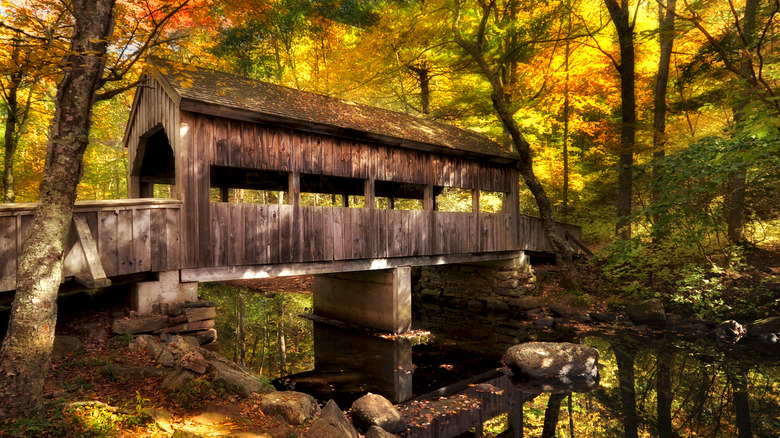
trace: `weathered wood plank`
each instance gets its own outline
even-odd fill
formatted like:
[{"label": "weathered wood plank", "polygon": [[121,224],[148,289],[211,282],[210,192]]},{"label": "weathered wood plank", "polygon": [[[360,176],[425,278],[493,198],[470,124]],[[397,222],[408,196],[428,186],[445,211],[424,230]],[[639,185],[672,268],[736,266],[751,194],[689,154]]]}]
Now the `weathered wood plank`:
[{"label": "weathered wood plank", "polygon": [[244,204],[229,204],[229,222],[230,226],[229,233],[228,265],[241,265],[246,264],[244,247],[246,240],[244,233],[245,229],[244,220]]},{"label": "weathered wood plank", "polygon": [[87,270],[76,275],[76,279],[89,288],[109,286],[110,282],[106,277],[106,273],[102,265],[97,245],[86,221],[83,217],[74,217],[73,219],[76,231],[81,248],[85,257]]},{"label": "weathered wood plank", "polygon": [[137,209],[133,211],[133,262],[135,266],[136,272],[144,272],[151,270],[151,240],[150,236],[151,218],[151,211],[147,209]]},{"label": "weathered wood plank", "polygon": [[118,213],[114,211],[105,211],[98,214],[99,219],[98,236],[100,258],[105,271],[108,276],[113,276],[118,274],[118,250],[117,227],[117,219]]},{"label": "weathered wood plank", "polygon": [[212,245],[211,249],[212,255],[212,266],[228,266],[229,254],[228,256],[230,235],[230,203],[217,202],[210,204],[212,208],[211,215],[212,219],[211,226]]},{"label": "weathered wood plank", "polygon": [[293,206],[287,205],[279,205],[279,255],[280,262],[293,262],[293,257],[292,247],[293,241]]},{"label": "weathered wood plank", "polygon": [[280,205],[268,205],[268,223],[265,235],[265,239],[267,250],[267,263],[279,263],[281,260],[282,246],[280,220]]},{"label": "weathered wood plank", "polygon": [[333,260],[341,260],[345,259],[345,232],[349,232],[344,228],[343,217],[343,209],[341,208],[335,207],[331,209],[332,215],[332,230],[334,254],[333,255]]}]

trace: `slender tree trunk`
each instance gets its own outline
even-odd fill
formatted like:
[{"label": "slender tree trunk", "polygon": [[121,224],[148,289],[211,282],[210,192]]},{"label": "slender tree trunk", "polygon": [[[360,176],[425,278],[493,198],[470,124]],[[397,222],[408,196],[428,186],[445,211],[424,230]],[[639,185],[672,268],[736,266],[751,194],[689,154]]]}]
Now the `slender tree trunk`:
[{"label": "slender tree trunk", "polygon": [[657,412],[658,432],[659,438],[672,438],[678,436],[673,432],[671,411],[673,398],[671,387],[671,362],[672,358],[670,354],[663,352],[659,352],[656,360],[657,366],[656,383],[657,405]]},{"label": "slender tree trunk", "polygon": [[245,323],[245,295],[240,291],[236,296],[236,325],[235,329],[236,339],[236,345],[234,361],[240,365],[244,366],[246,363],[246,346]]},{"label": "slender tree trunk", "polygon": [[4,139],[4,157],[3,180],[3,202],[15,202],[13,165],[18,142],[17,130],[22,127],[17,126],[18,102],[17,98],[19,85],[21,80],[21,76],[14,75],[5,94],[7,110]]},{"label": "slender tree trunk", "polygon": [[[518,169],[537,204],[546,238],[551,242],[556,258],[556,262],[561,275],[561,285],[567,289],[580,289],[582,285],[582,280],[573,261],[573,251],[563,238],[558,234],[552,211],[552,206],[542,185],[533,172],[532,157],[529,144],[524,138],[505,101],[505,95],[504,88],[496,72],[491,69],[486,60],[482,48],[484,44],[484,35],[481,31],[476,43],[466,41],[462,36],[458,28],[458,17],[456,16],[453,26],[455,42],[466,51],[479,66],[482,73],[489,81],[492,88],[491,99],[494,108],[505,129],[509,134],[515,148],[519,155]],[[486,24],[489,13],[489,4],[483,12],[481,28]]]},{"label": "slender tree trunk", "polygon": [[567,397],[567,393],[559,394],[554,393],[550,395],[545,413],[543,429],[541,436],[543,438],[555,438],[557,425],[559,418],[561,402]]},{"label": "slender tree trunk", "polygon": [[570,434],[570,438],[575,438],[575,426],[573,412],[572,393],[568,393],[568,404],[567,409],[568,407],[569,420]]},{"label": "slender tree trunk", "polygon": [[[729,203],[727,223],[727,233],[730,242],[734,244],[742,244],[746,241],[744,232],[745,216],[746,173],[744,169],[739,168],[731,174]],[[740,64],[740,77],[744,84],[745,96],[749,96],[753,93],[756,86],[756,79],[753,74],[752,57],[751,53],[755,37],[757,13],[760,0],[746,0],[744,16],[741,20],[745,46]],[[735,121],[738,125],[745,120],[748,101],[747,97],[743,97],[733,109]]]},{"label": "slender tree trunk", "polygon": [[632,210],[633,154],[636,132],[636,112],[635,89],[635,57],[633,37],[634,28],[630,20],[630,9],[628,0],[622,0],[619,6],[616,0],[604,0],[618,35],[621,56],[618,68],[621,82],[621,135],[618,170],[617,216],[616,235],[623,239],[629,239],[631,235],[631,228],[630,217]]},{"label": "slender tree trunk", "polygon": [[40,187],[39,203],[28,232],[28,238],[24,246],[17,275],[17,289],[11,312],[9,327],[0,354],[0,396],[3,400],[0,410],[0,416],[5,418],[29,414],[41,407],[44,378],[49,370],[57,313],[57,294],[60,283],[64,245],[70,226],[77,185],[82,175],[82,158],[89,141],[89,135],[96,92],[101,85],[108,39],[113,31],[114,0],[74,0],[71,5],[74,22],[70,51],[63,60],[64,69],[55,100],[55,113],[51,127],[43,178]]},{"label": "slender tree trunk", "polygon": [[728,378],[732,389],[734,409],[735,409],[738,434],[738,438],[752,438],[752,432],[749,400],[747,370],[743,367],[739,366],[728,366],[727,371]]},{"label": "slender tree trunk", "polygon": [[421,109],[423,114],[430,114],[430,69],[427,64],[428,63],[423,62],[418,66],[411,66],[408,68],[417,74],[420,85]]},{"label": "slender tree trunk", "polygon": [[282,317],[284,315],[280,315],[277,325],[277,342],[279,357],[279,362],[280,378],[287,376],[286,355],[286,343],[284,331],[284,325]]},{"label": "slender tree trunk", "polygon": [[619,383],[621,398],[621,405],[625,437],[628,438],[638,438],[638,423],[634,371],[634,362],[633,355],[629,352],[623,350],[621,346],[613,346],[617,364]]},{"label": "slender tree trunk", "polygon": [[[659,11],[658,15],[660,35],[659,41],[660,47],[659,67],[657,72],[654,99],[653,146],[653,157],[656,162],[665,156],[666,133],[665,135],[667,105],[666,100],[671,58],[675,33],[674,22],[675,18],[676,0],[667,0],[665,5],[660,1],[658,5]],[[653,189],[652,196],[653,202],[658,202],[660,197],[660,186],[659,182],[660,176],[657,169],[653,170]],[[658,216],[652,219],[658,225]],[[661,231],[661,235],[665,234]]]}]

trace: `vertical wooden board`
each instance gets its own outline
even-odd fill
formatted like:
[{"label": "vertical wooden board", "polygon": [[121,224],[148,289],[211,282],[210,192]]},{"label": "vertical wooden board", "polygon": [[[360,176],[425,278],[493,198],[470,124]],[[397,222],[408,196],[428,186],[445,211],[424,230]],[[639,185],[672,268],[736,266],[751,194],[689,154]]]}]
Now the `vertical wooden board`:
[{"label": "vertical wooden board", "polygon": [[[245,218],[247,230],[247,259],[250,264],[262,264],[267,262],[267,250],[265,238],[265,231],[267,227],[267,205],[257,204],[250,207],[251,215]],[[248,249],[252,248],[251,253]],[[250,232],[249,227],[252,227]]]},{"label": "vertical wooden board", "polygon": [[380,145],[375,145],[373,149],[373,163],[374,169],[373,174],[377,180],[386,180],[386,169],[387,165],[386,160],[387,158],[386,153],[387,149],[386,146]]},{"label": "vertical wooden board", "polygon": [[266,127],[264,132],[265,146],[265,156],[266,168],[276,170],[280,169],[279,162],[279,128]]},{"label": "vertical wooden board", "polygon": [[[213,162],[217,165],[226,166],[230,166],[230,161],[231,149],[230,145],[228,121],[221,117],[215,117],[211,120],[213,121],[214,138],[216,155]],[[196,116],[198,120],[196,123],[201,124],[203,116]],[[200,141],[198,136],[193,136],[193,143]]]},{"label": "vertical wooden board", "polygon": [[244,258],[244,251],[245,240],[244,229],[244,204],[229,204],[229,221],[228,260],[228,264],[232,266],[238,266],[246,264]]},{"label": "vertical wooden board", "polygon": [[322,249],[323,253],[322,258],[325,261],[330,261],[334,260],[334,246],[333,223],[333,207],[324,207],[322,210],[322,216],[320,225],[322,230]]},{"label": "vertical wooden board", "polygon": [[228,138],[230,159],[229,160],[230,166],[235,167],[243,167],[243,160],[241,144],[241,138],[242,122],[234,120],[228,120]]},{"label": "vertical wooden board", "polygon": [[181,269],[182,265],[181,242],[181,210],[174,208],[165,208],[166,222],[166,245],[168,254],[167,259],[167,270],[172,270]]},{"label": "vertical wooden board", "polygon": [[387,210],[383,209],[374,209],[374,218],[373,229],[375,246],[374,255],[377,258],[383,258],[387,257]]},{"label": "vertical wooden board", "polygon": [[343,208],[333,207],[331,212],[332,224],[333,248],[333,260],[341,260],[345,259],[344,246],[345,248],[344,241],[346,239],[342,216]]},{"label": "vertical wooden board", "polygon": [[280,226],[280,214],[279,205],[268,205],[268,224],[265,235],[265,239],[267,250],[267,263],[278,263],[281,261]]},{"label": "vertical wooden board", "polygon": [[312,261],[313,257],[313,248],[315,237],[315,227],[313,227],[312,211],[315,207],[301,206],[299,210],[300,219],[303,237],[302,241],[298,243],[301,247],[300,254],[301,252],[301,261]]},{"label": "vertical wooden board", "polygon": [[118,269],[117,273],[121,275],[138,272],[135,267],[133,261],[133,214],[132,210],[119,210],[117,217],[117,247]]},{"label": "vertical wooden board", "polygon": [[[17,216],[17,256],[21,257],[23,249],[23,246],[27,239],[29,234],[29,230],[33,217],[31,214],[29,215],[23,215]],[[96,225],[97,222],[95,222],[95,227],[93,230],[93,235],[95,235]]]},{"label": "vertical wooden board", "polygon": [[256,137],[256,143],[257,167],[261,169],[268,169],[268,156],[270,152],[268,128],[260,125],[255,125]]},{"label": "vertical wooden board", "polygon": [[389,222],[391,233],[389,239],[391,240],[390,244],[389,253],[389,257],[396,257],[403,256],[403,242],[404,236],[403,219],[402,215],[404,211],[398,210],[388,210],[390,220]]},{"label": "vertical wooden board", "polygon": [[351,212],[349,208],[341,208],[341,214],[342,226],[344,231],[343,236],[343,243],[344,247],[343,251],[344,259],[351,259],[353,255],[353,243],[355,236],[354,224],[353,224]]},{"label": "vertical wooden board", "polygon": [[371,240],[370,233],[370,210],[363,208],[351,208],[353,215],[353,223],[357,220],[357,228],[358,232],[355,239],[355,243],[353,249],[353,258],[358,259],[366,259],[371,258],[371,251],[372,249],[370,244]]},{"label": "vertical wooden board", "polygon": [[154,209],[150,211],[150,219],[151,223],[150,232],[151,262],[151,271],[165,271],[168,263],[166,228],[166,212],[162,209]]},{"label": "vertical wooden board", "polygon": [[96,239],[99,243],[99,251],[102,265],[107,276],[115,276],[118,272],[118,250],[117,227],[117,212],[113,211],[102,211],[98,213],[99,221],[99,234]]},{"label": "vertical wooden board", "polygon": [[17,256],[17,218],[14,216],[0,217],[0,291],[12,290],[16,288]]},{"label": "vertical wooden board", "polygon": [[279,160],[280,170],[291,171],[293,170],[291,156],[292,158],[292,141],[293,133],[288,129],[284,129],[280,131],[279,156]]},{"label": "vertical wooden board", "polygon": [[151,209],[135,209],[133,212],[133,261],[136,272],[145,272],[151,269],[151,213]]},{"label": "vertical wooden board", "polygon": [[243,204],[244,226],[243,230],[244,240],[244,264],[247,265],[257,264],[258,253],[257,218],[257,209],[258,205],[254,204]]},{"label": "vertical wooden board", "polygon": [[292,231],[293,213],[292,206],[288,205],[279,205],[279,248],[280,262],[284,263],[293,261],[293,255],[291,247],[292,239]]},{"label": "vertical wooden board", "polygon": [[335,165],[334,160],[335,162],[333,139],[332,137],[317,137],[322,139],[322,148],[323,152],[322,159],[322,173],[329,174],[334,174]]},{"label": "vertical wooden board", "polygon": [[[201,243],[199,238],[198,221],[198,210],[196,200],[196,182],[194,176],[194,168],[192,157],[197,143],[203,141],[209,142],[204,137],[204,127],[203,116],[184,112],[181,115],[181,125],[189,127],[184,135],[180,136],[180,153],[177,161],[176,176],[176,181],[183,203],[182,208],[184,212],[183,218],[184,222],[181,227],[183,243],[184,265],[188,267],[208,266],[203,264],[199,249],[208,246],[208,241]],[[153,262],[153,271],[160,267]],[[219,153],[214,156],[219,159]]]},{"label": "vertical wooden board", "polygon": [[319,174],[323,173],[324,168],[323,163],[325,161],[323,143],[323,138],[320,136],[311,136],[309,139],[309,143],[312,166],[311,169],[312,173],[316,173]]},{"label": "vertical wooden board", "polygon": [[313,207],[311,212],[310,223],[311,229],[309,232],[312,237],[312,247],[311,260],[316,261],[321,261],[325,260],[324,230],[323,223],[324,207]]},{"label": "vertical wooden board", "polygon": [[212,212],[211,217],[211,234],[212,238],[211,253],[211,266],[219,267],[228,265],[228,250],[230,231],[230,226],[229,222],[230,214],[230,204],[219,202],[210,204]]},{"label": "vertical wooden board", "polygon": [[[207,155],[208,145],[214,141],[213,117],[200,117],[199,130],[201,138],[194,142],[194,147],[191,155],[193,187],[190,191],[194,193],[194,197],[190,198],[196,203],[191,208],[196,215],[195,219],[197,232],[197,248],[199,255],[199,263],[205,267],[210,259],[209,254],[211,233],[209,227],[211,220],[210,195],[210,162]],[[186,218],[189,211],[183,210],[181,218]]]},{"label": "vertical wooden board", "polygon": [[302,138],[305,134],[294,131],[290,131],[290,169],[300,171],[302,164]]},{"label": "vertical wooden board", "polygon": [[245,168],[257,168],[256,144],[254,124],[247,122],[242,123],[241,140],[241,146],[243,157],[242,163]]}]

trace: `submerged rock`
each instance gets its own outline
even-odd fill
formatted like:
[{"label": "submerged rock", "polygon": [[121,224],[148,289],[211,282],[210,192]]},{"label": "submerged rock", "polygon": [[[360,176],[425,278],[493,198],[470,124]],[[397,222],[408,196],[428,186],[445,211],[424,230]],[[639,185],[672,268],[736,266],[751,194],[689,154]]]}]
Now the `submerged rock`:
[{"label": "submerged rock", "polygon": [[780,316],[776,316],[755,321],[752,326],[759,330],[762,333],[780,333]]},{"label": "submerged rock", "polygon": [[598,379],[598,367],[599,351],[595,348],[580,344],[540,342],[533,342],[516,345],[508,349],[504,357],[505,364],[514,372],[524,377],[534,379],[565,378],[583,378]]},{"label": "submerged rock", "polygon": [[290,425],[300,425],[313,418],[321,411],[315,399],[310,395],[294,391],[279,391],[270,393],[262,397],[260,405],[261,410],[266,414],[272,416],[278,416]]},{"label": "submerged rock", "polygon": [[377,394],[368,393],[354,402],[351,407],[351,411],[354,421],[359,425],[365,428],[369,428],[375,425],[391,433],[400,433],[406,430],[407,427],[396,408],[392,404],[389,400],[382,396]]},{"label": "submerged rock", "polygon": [[626,307],[626,312],[631,320],[636,324],[663,328],[666,324],[665,310],[662,302],[657,299],[650,299],[632,304]]}]

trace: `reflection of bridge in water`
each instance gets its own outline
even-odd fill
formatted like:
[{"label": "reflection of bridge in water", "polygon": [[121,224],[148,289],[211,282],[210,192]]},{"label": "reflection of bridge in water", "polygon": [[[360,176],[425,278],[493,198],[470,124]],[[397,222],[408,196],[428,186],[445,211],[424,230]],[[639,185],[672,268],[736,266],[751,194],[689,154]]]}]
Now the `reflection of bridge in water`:
[{"label": "reflection of bridge in water", "polygon": [[[210,71],[155,62],[144,76],[144,85],[138,88],[124,138],[129,154],[129,192],[132,199],[77,203],[72,230],[65,250],[64,275],[90,288],[130,280],[141,281],[134,286],[134,304],[140,313],[150,312],[155,304],[196,298],[195,282],[303,274],[328,274],[367,271],[355,277],[346,274],[317,281],[315,313],[395,332],[408,330],[410,322],[408,269],[413,266],[517,259],[526,251],[550,251],[539,220],[519,214],[518,154],[473,132],[401,114]],[[0,204],[0,292],[15,289],[17,261],[34,208],[32,204]],[[442,211],[441,193],[455,193],[468,208],[464,211]],[[576,242],[580,235],[579,227],[560,224],[560,232]],[[484,201],[487,194],[502,205],[490,211]],[[174,199],[153,199],[162,193]],[[369,321],[359,315],[374,313]]]}]

